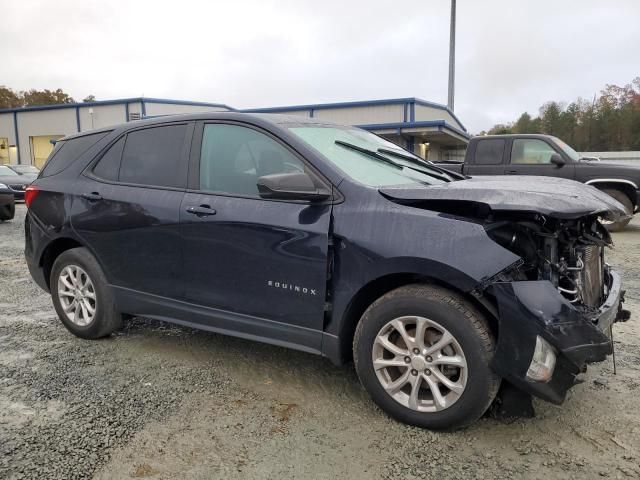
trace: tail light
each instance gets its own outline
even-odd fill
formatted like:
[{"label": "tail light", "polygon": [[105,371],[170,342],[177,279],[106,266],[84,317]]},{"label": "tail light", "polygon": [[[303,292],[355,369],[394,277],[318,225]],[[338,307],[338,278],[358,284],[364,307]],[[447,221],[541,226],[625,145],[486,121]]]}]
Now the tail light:
[{"label": "tail light", "polygon": [[34,186],[28,186],[25,191],[25,203],[27,207],[28,208],[29,208],[31,204],[36,197],[39,192],[40,191],[38,187]]}]

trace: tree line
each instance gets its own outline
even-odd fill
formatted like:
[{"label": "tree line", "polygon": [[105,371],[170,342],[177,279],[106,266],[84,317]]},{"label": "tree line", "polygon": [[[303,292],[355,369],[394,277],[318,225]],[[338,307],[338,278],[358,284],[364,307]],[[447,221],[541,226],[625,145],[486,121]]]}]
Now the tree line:
[{"label": "tree line", "polygon": [[[33,89],[22,91],[17,91],[0,84],[0,109],[11,108],[20,108],[30,106],[34,106],[60,104],[77,103],[72,97],[59,88],[54,90],[50,90],[46,89],[42,90]],[[94,95],[90,95],[83,99],[83,102],[89,102],[97,100]]]},{"label": "tree line", "polygon": [[487,132],[481,132],[481,134],[540,133],[553,135],[563,140],[578,151],[616,151],[627,150],[640,151],[640,77],[636,77],[631,83],[624,86],[608,85],[590,101],[580,98],[568,104],[554,101],[547,102],[540,107],[538,117],[533,117],[525,111],[514,123],[496,125]]}]

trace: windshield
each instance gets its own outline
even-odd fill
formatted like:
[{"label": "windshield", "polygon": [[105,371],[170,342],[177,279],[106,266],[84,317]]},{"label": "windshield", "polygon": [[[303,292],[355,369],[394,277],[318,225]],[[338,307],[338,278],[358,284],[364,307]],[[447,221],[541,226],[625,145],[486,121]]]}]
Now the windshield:
[{"label": "windshield", "polygon": [[289,127],[290,131],[323,155],[347,175],[360,183],[374,187],[408,184],[436,185],[452,181],[453,177],[439,169],[433,168],[425,161],[392,143],[369,132],[350,127],[311,125],[307,127]]},{"label": "windshield", "polygon": [[557,146],[572,160],[574,161],[578,161],[580,159],[580,155],[571,147],[567,144],[561,140],[555,137],[552,137]]},{"label": "windshield", "polygon": [[11,169],[5,166],[0,166],[0,176],[18,176],[18,173],[15,172]]}]

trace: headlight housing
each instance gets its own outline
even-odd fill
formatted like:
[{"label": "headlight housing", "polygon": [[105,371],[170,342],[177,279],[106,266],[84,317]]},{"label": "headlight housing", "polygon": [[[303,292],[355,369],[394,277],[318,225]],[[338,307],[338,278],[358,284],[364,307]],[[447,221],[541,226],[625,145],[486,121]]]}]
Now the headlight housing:
[{"label": "headlight housing", "polygon": [[554,348],[545,340],[541,336],[536,336],[536,343],[532,359],[527,372],[526,378],[531,381],[541,382],[545,383],[550,381],[553,375],[556,362],[556,353]]}]

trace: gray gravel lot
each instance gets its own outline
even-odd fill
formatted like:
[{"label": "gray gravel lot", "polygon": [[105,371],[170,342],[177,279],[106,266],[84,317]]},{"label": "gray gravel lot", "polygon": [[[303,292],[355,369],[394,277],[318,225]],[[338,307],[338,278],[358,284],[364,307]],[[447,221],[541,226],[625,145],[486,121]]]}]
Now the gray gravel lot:
[{"label": "gray gravel lot", "polygon": [[337,368],[321,358],[290,350],[138,319],[129,322],[122,332],[100,341],[83,341],[67,332],[56,317],[49,297],[32,282],[22,256],[24,205],[18,205],[16,219],[0,225],[0,478],[118,478],[191,479],[230,478],[411,478],[640,478],[640,218],[624,232],[615,235],[616,246],[608,258],[623,274],[633,321],[615,327],[619,374],[613,377],[611,361],[591,367],[584,383],[573,389],[563,407],[536,401],[537,418],[506,423],[486,418],[462,432],[442,435],[393,422],[374,406],[358,383],[352,367]]}]

